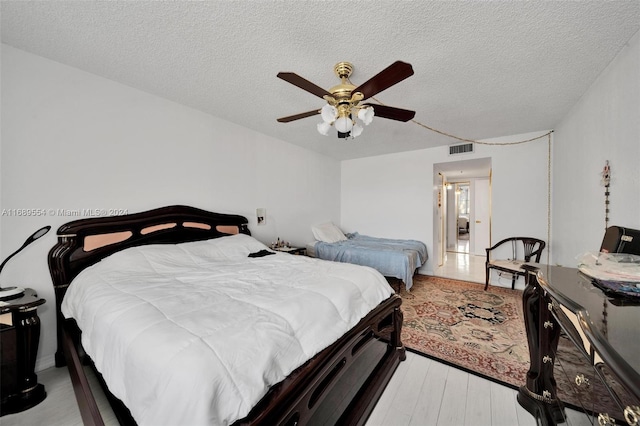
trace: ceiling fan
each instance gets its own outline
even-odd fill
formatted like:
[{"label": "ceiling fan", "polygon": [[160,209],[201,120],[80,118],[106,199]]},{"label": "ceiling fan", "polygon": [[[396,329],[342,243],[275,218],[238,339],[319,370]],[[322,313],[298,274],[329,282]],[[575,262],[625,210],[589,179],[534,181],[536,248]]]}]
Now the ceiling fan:
[{"label": "ceiling fan", "polygon": [[284,123],[320,114],[323,120],[317,127],[320,134],[327,135],[332,125],[336,128],[339,138],[356,137],[362,133],[363,127],[356,121],[356,117],[366,125],[372,121],[374,114],[379,117],[405,122],[413,119],[415,115],[414,111],[376,104],[360,103],[370,98],[414,74],[413,67],[409,64],[401,61],[397,61],[392,64],[370,79],[357,87],[350,83],[349,78],[353,71],[353,65],[348,62],[340,62],[334,66],[334,73],[342,82],[327,91],[294,73],[288,72],[280,72],[276,76],[312,94],[322,98],[328,103],[323,108],[276,119]]}]

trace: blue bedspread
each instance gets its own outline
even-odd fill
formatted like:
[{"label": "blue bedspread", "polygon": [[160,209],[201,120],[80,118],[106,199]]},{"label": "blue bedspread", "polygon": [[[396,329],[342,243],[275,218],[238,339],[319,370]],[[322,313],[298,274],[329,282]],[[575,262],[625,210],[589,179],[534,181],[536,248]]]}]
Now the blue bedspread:
[{"label": "blue bedspread", "polygon": [[380,238],[372,237],[354,233],[347,235],[348,239],[334,243],[317,242],[315,246],[316,256],[321,259],[362,265],[371,267],[377,270],[384,276],[402,279],[408,291],[411,287],[413,275],[416,269],[423,265],[428,258],[426,245],[420,241]]}]

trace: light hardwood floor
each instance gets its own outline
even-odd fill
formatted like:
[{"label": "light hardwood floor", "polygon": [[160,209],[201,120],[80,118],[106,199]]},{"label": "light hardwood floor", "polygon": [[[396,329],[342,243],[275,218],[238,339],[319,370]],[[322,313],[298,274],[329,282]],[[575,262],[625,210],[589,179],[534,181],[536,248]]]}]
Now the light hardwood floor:
[{"label": "light hardwood floor", "polygon": [[[536,426],[536,420],[518,404],[516,398],[518,391],[408,351],[406,360],[400,364],[367,422],[365,426]],[[593,420],[588,418],[582,413],[567,409],[567,426],[581,426],[591,425]]]},{"label": "light hardwood floor", "polygon": [[[365,426],[462,426],[466,425],[481,426],[536,426],[534,418],[517,403],[515,390],[408,351],[406,360],[400,364]],[[40,383],[44,384],[48,394],[47,399],[37,406],[22,413],[4,416],[0,420],[1,426],[76,426],[82,423],[66,368],[51,368],[38,373]],[[436,268],[435,275],[484,283],[484,257],[448,253],[448,260],[442,268]],[[92,386],[107,426],[118,424],[94,376],[90,375]],[[567,408],[567,426],[592,425],[594,419]],[[503,283],[498,280],[494,285],[510,287],[510,279]]]},{"label": "light hardwood floor", "polygon": [[[37,372],[38,382],[43,384],[47,393],[45,400],[37,406],[23,412],[4,416],[0,418],[0,426],[79,426],[83,425],[67,368],[51,368]],[[106,426],[116,426],[118,423],[100,386],[95,376],[89,368],[86,368],[87,375]]]},{"label": "light hardwood floor", "polygon": [[[516,400],[516,391],[512,389],[413,353],[408,352],[406,360],[400,364],[365,426],[462,426],[466,425],[481,426],[535,426],[536,422],[530,414],[520,407]],[[76,403],[67,368],[49,368],[38,373],[39,382],[45,385],[48,397],[39,405],[21,413],[3,416],[0,420],[1,426],[81,426],[82,422]],[[106,425],[113,426],[118,424],[94,376],[88,375]],[[567,410],[567,426],[585,426],[591,424],[584,415],[572,410]]]}]

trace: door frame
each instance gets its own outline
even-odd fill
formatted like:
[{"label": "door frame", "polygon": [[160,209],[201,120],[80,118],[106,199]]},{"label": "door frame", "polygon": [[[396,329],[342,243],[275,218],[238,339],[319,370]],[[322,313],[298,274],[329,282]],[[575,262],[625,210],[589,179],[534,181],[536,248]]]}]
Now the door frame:
[{"label": "door frame", "polygon": [[[464,181],[469,181],[471,194],[469,196],[473,199],[475,190],[473,182],[476,178],[489,178],[489,198],[488,202],[489,218],[489,240],[491,243],[492,237],[492,216],[491,212],[492,200],[492,176],[491,157],[480,158],[448,162],[434,163],[433,167],[434,175],[434,180],[439,181],[434,187],[435,191],[433,205],[434,211],[437,212],[434,218],[433,226],[436,231],[434,234],[434,247],[437,247],[438,259],[438,267],[442,267],[446,260],[447,240],[446,236],[447,223],[446,184],[451,184]],[[474,219],[470,213],[470,253],[467,254],[471,256],[471,245],[473,237]]]}]

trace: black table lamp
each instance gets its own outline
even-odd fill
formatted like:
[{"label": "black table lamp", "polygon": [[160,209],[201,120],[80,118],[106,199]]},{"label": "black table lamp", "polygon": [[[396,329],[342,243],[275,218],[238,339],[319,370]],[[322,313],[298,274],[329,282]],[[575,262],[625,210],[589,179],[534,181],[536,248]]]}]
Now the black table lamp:
[{"label": "black table lamp", "polygon": [[[22,246],[4,260],[0,266],[0,273],[8,261],[17,254],[29,245],[46,234],[51,228],[51,226],[45,226],[36,231],[30,236],[26,240]],[[0,300],[4,300],[9,299],[20,297],[24,293],[24,289],[19,287],[11,286],[13,287],[0,287]]]}]

